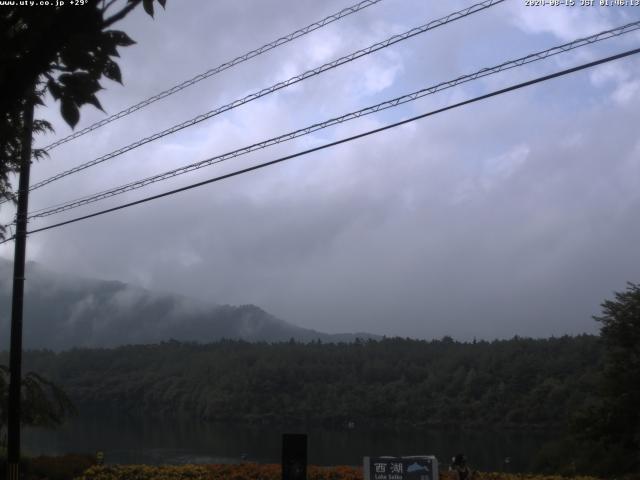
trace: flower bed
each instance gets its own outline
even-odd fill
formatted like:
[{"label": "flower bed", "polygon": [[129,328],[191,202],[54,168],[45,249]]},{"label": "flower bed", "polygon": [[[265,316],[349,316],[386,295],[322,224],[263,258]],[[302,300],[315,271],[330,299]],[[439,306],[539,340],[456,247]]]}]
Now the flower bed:
[{"label": "flower bed", "polygon": [[[120,465],[92,466],[83,475],[76,478],[76,480],[174,480],[182,479],[205,480],[281,480],[281,470],[280,465],[270,464],[265,465],[248,463],[233,465],[196,465],[174,466]],[[307,480],[362,480],[362,467],[341,466],[327,467],[309,466],[307,474]],[[489,473],[478,472],[474,476],[474,480],[566,480],[565,477],[523,474]],[[445,471],[440,474],[440,480],[454,480],[453,474]],[[574,477],[574,480],[597,480],[592,477]]]}]

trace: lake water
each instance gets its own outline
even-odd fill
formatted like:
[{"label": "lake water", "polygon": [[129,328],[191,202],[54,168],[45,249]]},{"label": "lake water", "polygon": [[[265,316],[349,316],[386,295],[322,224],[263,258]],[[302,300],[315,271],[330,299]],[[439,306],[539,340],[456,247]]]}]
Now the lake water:
[{"label": "lake water", "polygon": [[23,449],[31,454],[93,453],[103,450],[106,463],[180,464],[187,463],[236,463],[242,461],[243,456],[249,461],[264,463],[280,463],[282,433],[308,433],[309,463],[319,465],[361,465],[362,456],[432,454],[437,456],[441,464],[447,464],[452,456],[460,452],[466,454],[471,468],[486,471],[533,471],[534,457],[542,445],[553,438],[552,432],[524,431],[434,429],[425,431],[378,429],[370,429],[358,424],[353,430],[295,429],[237,426],[196,422],[192,420],[172,420],[118,418],[78,417],[57,430],[27,429],[23,434]]}]

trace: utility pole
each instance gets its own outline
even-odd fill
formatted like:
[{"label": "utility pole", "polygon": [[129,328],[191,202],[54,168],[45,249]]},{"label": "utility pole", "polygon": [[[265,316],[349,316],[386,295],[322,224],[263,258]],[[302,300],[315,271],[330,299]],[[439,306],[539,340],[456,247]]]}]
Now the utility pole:
[{"label": "utility pole", "polygon": [[12,299],[10,353],[10,377],[8,411],[8,480],[18,480],[20,475],[19,469],[20,461],[20,424],[22,341],[23,308],[27,221],[30,168],[31,162],[34,104],[35,88],[30,88],[26,97],[23,116],[23,131],[21,141],[21,151],[15,237],[13,291]]}]

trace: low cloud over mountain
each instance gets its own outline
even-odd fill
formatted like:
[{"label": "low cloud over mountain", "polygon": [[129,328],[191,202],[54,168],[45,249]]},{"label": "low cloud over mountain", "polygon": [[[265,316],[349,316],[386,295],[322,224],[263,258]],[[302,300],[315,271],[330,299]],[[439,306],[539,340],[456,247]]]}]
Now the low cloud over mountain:
[{"label": "low cloud over mountain", "polygon": [[[368,334],[344,334],[332,335],[298,327],[277,318],[254,305],[237,306],[210,304],[180,295],[153,292],[121,282],[90,279],[57,274],[47,270],[37,263],[30,262],[27,266],[27,280],[25,286],[25,312],[23,341],[25,348],[45,348],[59,350],[77,347],[108,347],[126,344],[155,343],[170,340],[208,342],[223,338],[240,339],[251,341],[281,341],[293,338],[299,341],[353,341],[356,337],[369,338]],[[0,259],[0,349],[8,349],[11,306],[12,263]]]}]

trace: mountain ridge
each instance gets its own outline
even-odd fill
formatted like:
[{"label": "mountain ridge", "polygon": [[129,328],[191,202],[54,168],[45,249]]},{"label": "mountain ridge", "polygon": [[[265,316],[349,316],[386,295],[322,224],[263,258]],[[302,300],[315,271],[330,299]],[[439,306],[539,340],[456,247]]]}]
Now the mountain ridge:
[{"label": "mountain ridge", "polygon": [[[58,351],[79,347],[93,348],[112,347],[129,344],[150,344],[173,340],[189,342],[210,342],[222,339],[275,342],[293,339],[297,341],[350,342],[358,338],[381,338],[367,333],[330,334],[297,326],[272,315],[258,306],[250,304],[234,306],[202,301],[182,295],[156,292],[116,280],[102,280],[52,272],[36,262],[28,262],[27,269],[29,277],[25,285],[25,297],[23,335],[24,347],[28,349],[49,349]],[[0,338],[6,339],[0,349],[8,347],[13,263],[5,259],[0,259]]]}]

